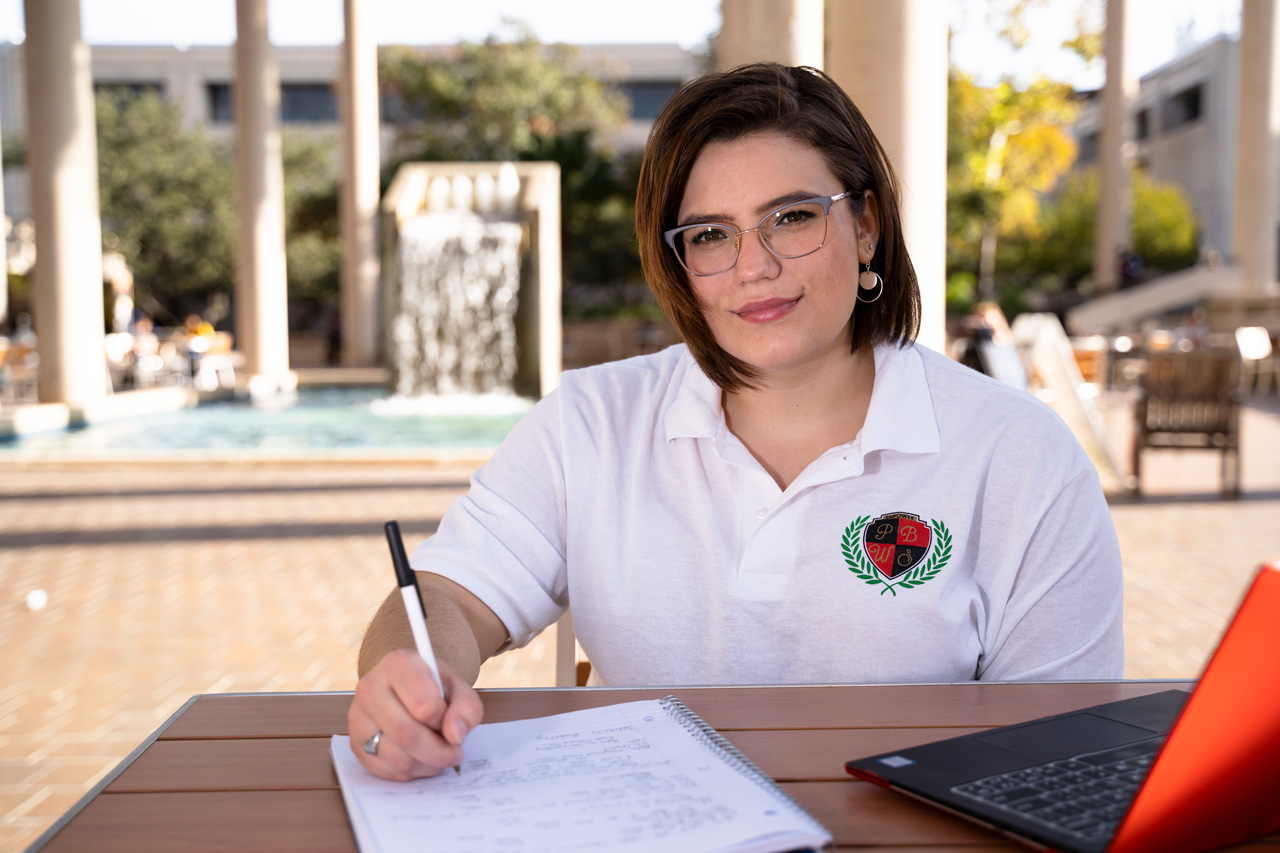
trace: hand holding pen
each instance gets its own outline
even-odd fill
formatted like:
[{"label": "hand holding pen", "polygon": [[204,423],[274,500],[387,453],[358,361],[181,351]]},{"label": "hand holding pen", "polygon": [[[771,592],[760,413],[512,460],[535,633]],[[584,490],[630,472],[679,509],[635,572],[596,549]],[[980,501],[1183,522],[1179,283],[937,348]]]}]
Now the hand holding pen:
[{"label": "hand holding pen", "polygon": [[375,663],[360,679],[347,717],[353,753],[369,771],[383,778],[399,781],[434,775],[451,765],[460,773],[457,764],[464,735],[483,719],[483,707],[476,692],[448,666],[437,663],[427,628],[424,609],[415,574],[410,566],[396,521],[384,525],[400,592],[387,598],[380,613],[403,607],[416,648],[395,648]]},{"label": "hand holding pen", "polygon": [[[425,621],[425,612],[415,575],[409,563],[397,521],[386,522],[384,527],[390,550],[399,588],[404,601],[408,620],[418,653],[430,669],[439,689],[441,700],[447,703],[442,680]],[[460,774],[460,766],[454,765],[455,773]]]}]

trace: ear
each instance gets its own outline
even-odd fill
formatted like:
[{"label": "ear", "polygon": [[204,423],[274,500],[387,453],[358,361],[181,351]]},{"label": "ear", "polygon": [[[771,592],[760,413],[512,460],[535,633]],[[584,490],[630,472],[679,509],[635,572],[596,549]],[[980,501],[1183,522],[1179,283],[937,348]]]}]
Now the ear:
[{"label": "ear", "polygon": [[869,263],[874,255],[874,248],[879,246],[880,231],[878,201],[873,191],[866,190],[861,213],[855,219],[858,258],[860,264]]}]

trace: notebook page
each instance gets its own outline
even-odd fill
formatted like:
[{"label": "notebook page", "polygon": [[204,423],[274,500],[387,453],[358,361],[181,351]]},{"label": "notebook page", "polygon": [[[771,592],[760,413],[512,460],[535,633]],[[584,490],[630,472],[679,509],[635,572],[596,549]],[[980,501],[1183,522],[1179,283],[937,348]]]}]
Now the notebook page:
[{"label": "notebook page", "polygon": [[467,738],[461,776],[449,773],[401,784],[378,779],[360,767],[343,735],[333,737],[333,756],[357,838],[363,853],[426,853],[430,851],[561,851],[607,849],[718,850],[775,850],[824,845],[831,838],[817,825],[731,766],[686,731],[655,699],[529,720],[480,725]]}]

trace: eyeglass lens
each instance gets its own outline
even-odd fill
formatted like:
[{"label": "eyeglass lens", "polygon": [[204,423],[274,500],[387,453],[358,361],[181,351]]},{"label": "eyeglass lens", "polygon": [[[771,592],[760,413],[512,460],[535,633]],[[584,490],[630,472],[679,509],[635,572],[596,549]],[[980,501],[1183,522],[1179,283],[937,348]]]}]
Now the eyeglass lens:
[{"label": "eyeglass lens", "polygon": [[753,230],[757,230],[767,249],[780,258],[797,258],[814,252],[824,244],[826,229],[826,213],[822,204],[815,202],[802,202],[779,209],[768,216],[755,229],[739,232],[727,226],[710,224],[694,227],[679,233],[675,242],[679,258],[689,271],[698,275],[711,275],[726,271],[734,266],[739,254],[741,237]]}]

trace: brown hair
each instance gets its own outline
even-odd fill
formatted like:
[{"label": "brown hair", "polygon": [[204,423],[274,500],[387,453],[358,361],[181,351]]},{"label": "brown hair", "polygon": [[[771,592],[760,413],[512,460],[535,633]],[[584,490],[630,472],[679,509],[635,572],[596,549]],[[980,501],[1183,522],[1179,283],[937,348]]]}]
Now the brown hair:
[{"label": "brown hair", "polygon": [[852,348],[913,340],[919,330],[920,296],[915,272],[904,243],[900,219],[897,180],[884,150],[853,101],[831,78],[814,68],[757,63],[695,79],[678,90],[662,109],[649,135],[639,177],[636,207],[636,224],[642,268],[662,310],[677,328],[704,372],[726,392],[750,386],[756,371],[718,346],[680,264],[663,239],[662,232],[674,226],[693,164],[706,145],[762,132],[778,133],[814,148],[847,191],[856,214],[868,189],[878,201],[880,236],[871,267],[884,281],[883,293],[876,302],[856,304]]}]

